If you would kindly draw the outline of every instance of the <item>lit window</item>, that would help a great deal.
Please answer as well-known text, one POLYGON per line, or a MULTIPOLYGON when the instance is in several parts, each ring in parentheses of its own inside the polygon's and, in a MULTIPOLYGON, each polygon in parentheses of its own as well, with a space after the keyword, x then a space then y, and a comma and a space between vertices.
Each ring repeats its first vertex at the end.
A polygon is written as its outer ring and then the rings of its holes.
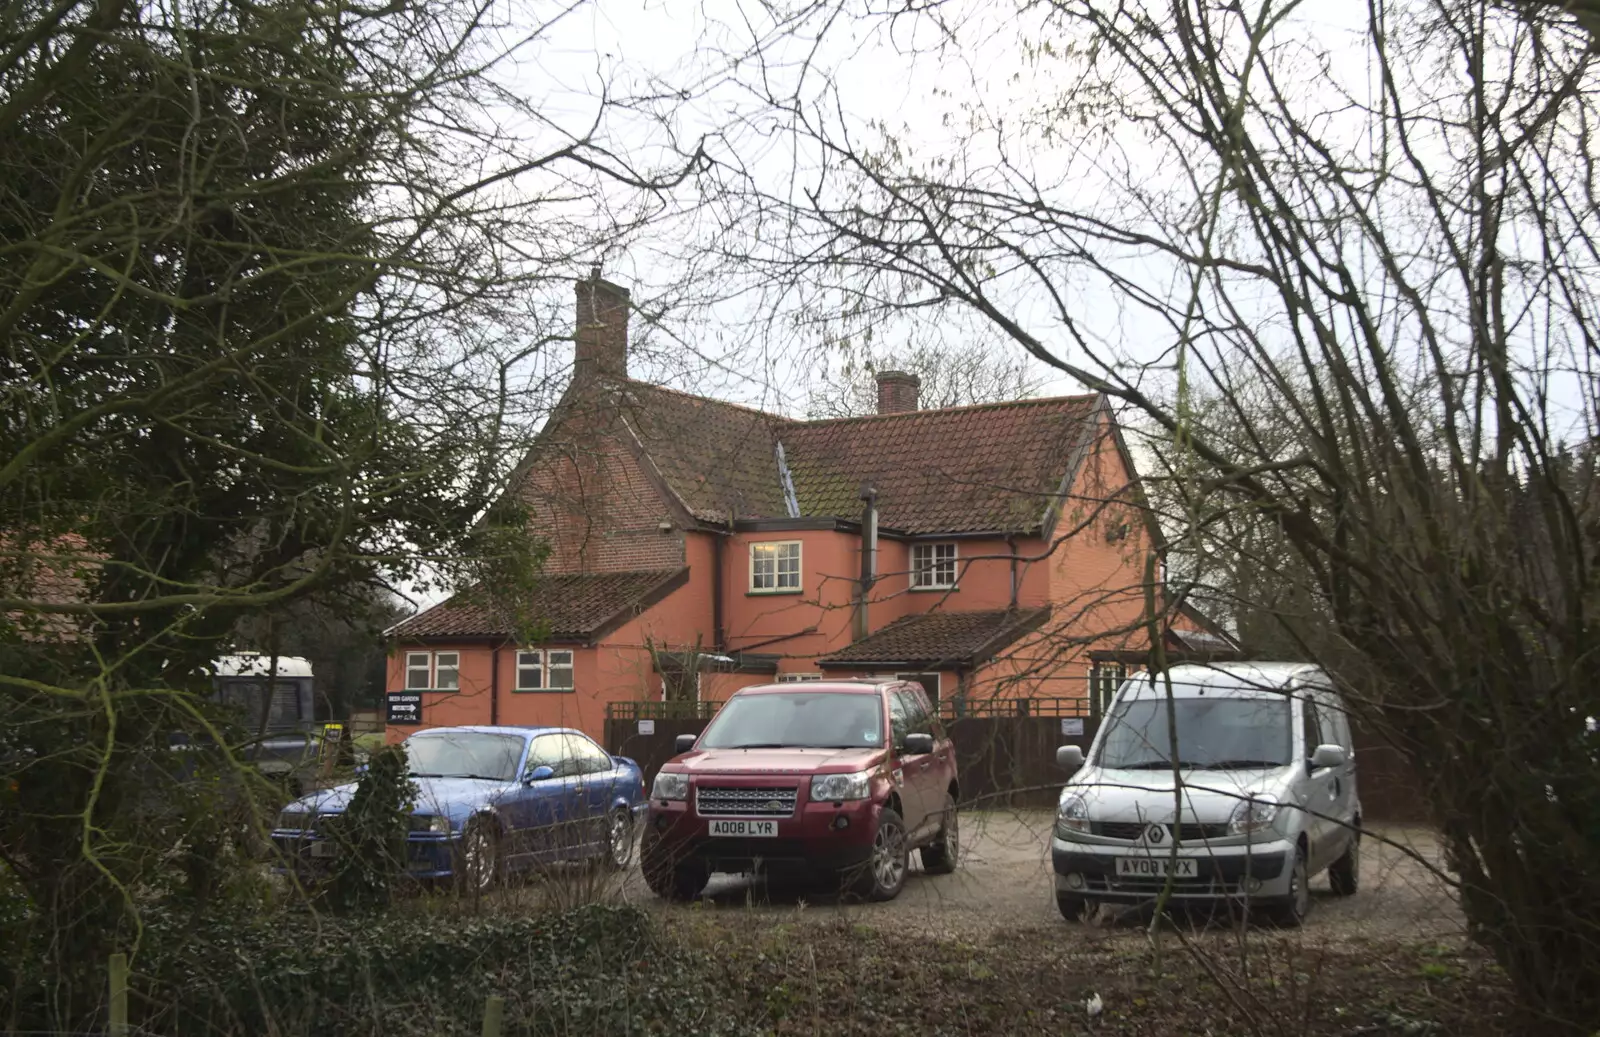
POLYGON ((443 652, 435 654, 435 687, 439 689, 448 689, 453 690, 459 688, 459 653, 451 652, 443 652))
POLYGON ((920 589, 947 589, 955 587, 957 582, 957 545, 953 543, 917 543, 912 546, 912 587, 920 589))
POLYGON ((405 686, 408 690, 419 689, 428 689, 432 687, 431 676, 431 659, 429 653, 423 652, 407 653, 406 660, 406 682, 405 686))
POLYGON ((801 544, 797 541, 791 542, 761 543, 751 544, 751 590, 755 592, 772 592, 797 591, 801 589, 801 544))
POLYGON ((574 653, 570 650, 550 650, 546 654, 550 690, 571 690, 574 686, 574 653))

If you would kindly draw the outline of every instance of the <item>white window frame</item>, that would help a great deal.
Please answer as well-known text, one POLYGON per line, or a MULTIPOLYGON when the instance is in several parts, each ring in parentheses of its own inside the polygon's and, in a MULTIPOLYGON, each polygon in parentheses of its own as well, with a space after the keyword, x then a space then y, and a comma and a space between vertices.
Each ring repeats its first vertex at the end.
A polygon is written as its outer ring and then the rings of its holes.
POLYGON ((544 683, 544 656, 541 650, 518 650, 515 655, 514 692, 538 692, 546 690, 544 683), (523 674, 525 670, 535 671, 536 676, 534 685, 524 685, 523 674))
POLYGON ((515 654, 514 693, 566 693, 575 690, 575 649, 520 649, 515 654), (524 671, 534 671, 537 676, 537 684, 533 686, 524 685, 524 671), (563 678, 566 683, 562 684, 555 683, 563 678))
POLYGON ((433 659, 433 682, 436 690, 460 690, 460 652, 435 652, 433 659), (450 683, 445 683, 445 675, 448 671, 451 677, 450 683), (446 663, 446 658, 452 662, 446 663))
POLYGON ((1104 718, 1117 692, 1128 677, 1128 668, 1126 663, 1114 661, 1097 662, 1090 665, 1088 681, 1091 710, 1092 715, 1104 718))
POLYGON ((748 588, 750 594, 780 594, 801 592, 803 584, 803 542, 797 540, 754 542, 749 545, 749 575, 748 588), (758 552, 764 549, 772 549, 771 572, 772 585, 768 587, 758 586, 758 552), (786 560, 783 549, 793 547, 793 573, 786 573, 784 564, 786 560), (784 580, 786 576, 792 576, 792 584, 785 585, 784 580))
POLYGON ((778 683, 792 683, 816 681, 823 681, 823 674, 819 672, 793 672, 777 674, 778 683))
POLYGON ((432 664, 433 658, 430 652, 406 652, 405 657, 405 678, 404 682, 405 690, 432 690, 433 672, 432 664), (418 684, 413 681, 413 675, 419 672, 422 674, 422 683, 418 684), (418 659, 422 660, 420 666, 415 663, 418 659))
POLYGON ((571 649, 547 649, 545 653, 545 672, 546 690, 554 692, 569 692, 575 690, 575 651, 571 649), (563 670, 565 674, 565 683, 557 683, 563 670), (557 656, 565 656, 564 661, 558 661, 557 656))
POLYGON ((959 588, 959 549, 956 541, 914 542, 911 546, 911 587, 915 590, 950 590, 959 588), (919 561, 918 555, 925 551, 929 557, 924 561, 919 561), (948 550, 948 559, 940 559, 939 552, 948 550), (948 580, 943 580, 941 570, 948 568, 948 580))

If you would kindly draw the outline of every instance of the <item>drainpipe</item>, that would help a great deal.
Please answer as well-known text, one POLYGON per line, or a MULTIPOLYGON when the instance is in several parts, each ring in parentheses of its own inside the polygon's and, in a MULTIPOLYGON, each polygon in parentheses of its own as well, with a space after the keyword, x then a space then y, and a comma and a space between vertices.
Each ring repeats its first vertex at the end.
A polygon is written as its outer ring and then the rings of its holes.
POLYGON ((727 535, 720 532, 714 533, 712 570, 713 584, 713 602, 714 650, 722 654, 726 649, 726 639, 724 627, 724 553, 725 541, 732 531, 731 518, 727 535))
POLYGON ((491 673, 490 726, 498 725, 499 721, 498 713, 499 687, 499 660, 500 646, 496 644, 491 647, 491 673))
POLYGON ((1010 557, 1010 608, 1015 609, 1018 605, 1019 586, 1018 565, 1018 550, 1015 536, 1009 536, 1006 541, 1010 557))
POLYGON ((863 484, 859 497, 863 504, 861 527, 861 564, 854 618, 854 640, 862 640, 869 634, 868 609, 868 597, 876 575, 877 527, 876 491, 870 484, 863 484))

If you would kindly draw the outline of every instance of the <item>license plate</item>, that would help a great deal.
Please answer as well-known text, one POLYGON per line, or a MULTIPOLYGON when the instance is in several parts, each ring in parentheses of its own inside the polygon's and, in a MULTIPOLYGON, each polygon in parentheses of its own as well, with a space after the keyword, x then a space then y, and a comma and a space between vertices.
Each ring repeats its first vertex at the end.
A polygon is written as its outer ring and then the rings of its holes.
POLYGON ((710 820, 709 835, 716 836, 775 838, 777 834, 777 821, 767 820, 710 820))
POLYGON ((328 858, 335 857, 337 851, 335 843, 331 840, 319 840, 311 843, 311 856, 314 858, 328 858))
POLYGON ((1134 856, 1117 858, 1116 865, 1117 876, 1166 878, 1169 874, 1178 878, 1197 878, 1196 859, 1181 857, 1175 860, 1165 857, 1134 856))

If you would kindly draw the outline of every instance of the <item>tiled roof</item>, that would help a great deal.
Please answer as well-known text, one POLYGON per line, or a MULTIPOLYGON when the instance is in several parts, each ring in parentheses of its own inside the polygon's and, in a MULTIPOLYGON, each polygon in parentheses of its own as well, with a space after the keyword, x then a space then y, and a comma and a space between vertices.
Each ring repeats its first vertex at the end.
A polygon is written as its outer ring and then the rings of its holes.
POLYGON ((635 432, 658 471, 698 520, 722 524, 737 517, 787 515, 775 451, 774 428, 792 424, 787 419, 722 401, 695 396, 631 380, 621 384, 619 412, 635 432))
MULTIPOLYGON (((548 624, 551 640, 588 640, 614 621, 641 610, 680 584, 687 575, 687 569, 551 575, 540 582, 528 607, 532 616, 548 624)), ((477 598, 474 587, 393 626, 388 633, 399 639, 454 637, 476 638, 508 635, 514 626, 505 610, 477 598)))
POLYGON ((1099 397, 1086 395, 793 424, 778 429, 803 516, 853 517, 861 512, 860 487, 869 482, 877 491, 880 527, 914 534, 1030 530, 1036 528, 1074 463, 1099 397))
MULTIPOLYGON (((607 380, 603 399, 627 426, 589 423, 596 412, 573 399, 569 404, 577 436, 637 436, 649 462, 697 521, 721 525, 734 520, 790 517, 858 519, 863 482, 876 488, 881 529, 916 534, 1035 530, 1076 462, 1100 398, 1092 394, 810 422, 796 421, 738 405, 629 380, 607 380), (786 467, 794 491, 792 511, 783 474, 786 467)), ((550 428, 550 443, 563 437, 559 427, 550 428)))
POLYGON ((982 661, 1040 625, 1051 614, 1048 607, 983 611, 939 611, 901 618, 819 662, 823 667, 886 664, 927 666, 970 665, 982 661))

